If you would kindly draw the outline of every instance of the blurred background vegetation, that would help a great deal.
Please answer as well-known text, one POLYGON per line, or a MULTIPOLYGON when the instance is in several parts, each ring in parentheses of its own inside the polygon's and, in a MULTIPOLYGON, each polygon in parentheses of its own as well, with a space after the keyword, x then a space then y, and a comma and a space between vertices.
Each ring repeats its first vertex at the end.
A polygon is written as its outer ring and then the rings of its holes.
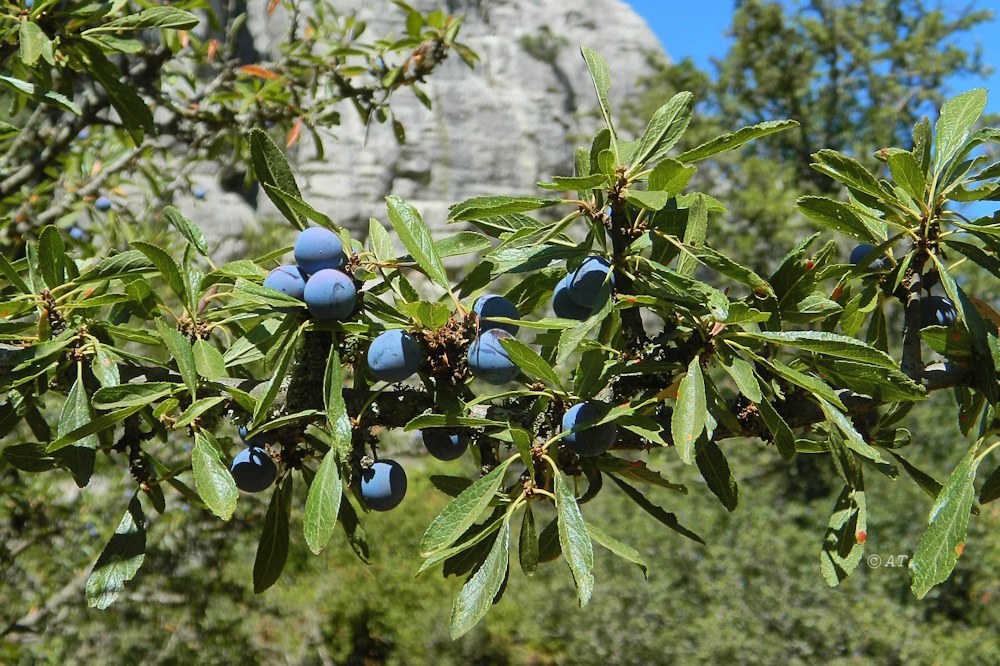
MULTIPOLYGON (((869 478, 867 563, 837 589, 828 589, 820 573, 820 544, 839 489, 832 466, 813 464, 807 454, 790 466, 760 441, 730 440, 723 444, 741 488, 740 509, 728 515, 671 452, 649 452, 648 464, 691 490, 687 497, 659 488, 651 496, 707 542, 703 547, 666 530, 611 488, 582 508, 588 520, 635 547, 650 565, 648 582, 638 569, 597 548, 595 596, 585 609, 577 608, 570 573, 560 559, 530 578, 514 571, 504 601, 475 630, 455 643, 448 638, 447 619, 461 580, 435 570, 415 578, 419 535, 448 499, 428 481, 431 474, 474 475, 471 459, 442 464, 420 455, 417 443, 398 437, 385 450, 407 464, 411 489, 398 511, 365 516, 372 563, 361 564, 339 531, 327 552, 314 558, 296 538, 280 584, 260 597, 252 595, 251 570, 267 499, 246 495, 228 525, 170 495, 166 514, 149 513, 149 553, 139 575, 109 611, 87 609, 82 583, 126 504, 122 489, 135 487, 127 476, 99 491, 79 495, 71 484, 25 474, 0 461, 0 519, 9 538, 0 544, 0 663, 616 664, 620 663, 991 664, 1000 652, 1000 511, 993 502, 971 521, 966 551, 951 579, 918 603, 909 592, 906 565, 926 524, 931 498, 907 479, 869 478)), ((700 174, 692 187, 711 193, 732 208, 717 224, 713 242, 758 269, 769 267, 806 232, 792 205, 799 195, 830 191, 831 185, 808 167, 810 153, 826 146, 875 164, 874 149, 891 145, 909 146, 909 127, 939 102, 943 79, 954 72, 980 73, 986 65, 961 44, 962 34, 986 16, 981 12, 950 13, 940 3, 824 0, 798 4, 745 0, 733 15, 734 44, 715 72, 700 71, 690 62, 660 65, 657 75, 637 83, 629 128, 638 132, 651 111, 676 90, 693 89, 700 100, 696 125, 686 138, 693 145, 726 129, 768 118, 792 117, 803 123, 800 131, 780 134, 700 174)), ((955 422, 955 400, 943 392, 911 413, 909 460, 942 481, 968 447, 955 422)), ((262 253, 274 246, 266 229, 252 239, 262 253)), ((108 478, 113 465, 100 459, 95 481, 108 478)), ((300 517, 293 512, 293 534, 301 532, 300 517)), ((305 488, 299 483, 297 507, 303 505, 305 488)), ((537 515, 540 528, 553 517, 537 515)))

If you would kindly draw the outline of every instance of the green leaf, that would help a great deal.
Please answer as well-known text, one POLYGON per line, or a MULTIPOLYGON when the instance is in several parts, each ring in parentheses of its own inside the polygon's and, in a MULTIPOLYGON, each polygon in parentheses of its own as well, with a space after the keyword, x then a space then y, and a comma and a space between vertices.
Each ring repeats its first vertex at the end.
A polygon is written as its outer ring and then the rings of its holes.
POLYGON ((54 65, 52 42, 39 25, 31 20, 21 20, 18 37, 20 53, 20 58, 24 65, 30 67, 34 65, 40 57, 44 57, 47 62, 54 65))
POLYGON ((460 571, 458 567, 449 568, 449 564, 445 565, 444 575, 460 575, 467 572, 486 557, 488 545, 482 543, 497 532, 503 524, 509 520, 505 512, 501 511, 500 516, 494 520, 488 519, 485 525, 472 525, 462 536, 467 538, 460 539, 457 545, 435 553, 427 558, 421 565, 416 574, 421 574, 438 564, 443 562, 454 564, 458 562, 457 555, 464 554, 462 558, 478 558, 469 567, 460 571))
POLYGON ((2 451, 2 457, 8 464, 17 469, 25 472, 34 473, 49 471, 57 467, 57 459, 47 454, 44 445, 37 443, 24 443, 6 446, 2 451))
POLYGON ((879 244, 881 239, 855 210, 849 204, 818 196, 802 196, 795 203, 803 214, 811 220, 829 229, 843 233, 863 242, 879 244))
POLYGON ((676 94, 655 112, 639 142, 632 160, 631 173, 641 169, 648 163, 654 163, 673 147, 690 124, 693 104, 693 94, 685 91, 676 94))
POLYGON ((334 531, 341 503, 342 487, 337 460, 337 449, 331 447, 324 456, 323 460, 310 486, 306 502, 303 523, 304 536, 308 547, 315 554, 319 554, 326 546, 334 531))
POLYGON ((864 540, 858 536, 867 532, 867 518, 866 497, 863 486, 856 488, 846 485, 838 498, 824 537, 821 554, 821 570, 826 583, 831 587, 835 587, 852 573, 861 561, 864 553, 864 540))
POLYGON ((604 186, 608 183, 608 178, 603 174, 598 173, 584 176, 564 177, 554 177, 552 182, 538 182, 537 185, 541 188, 551 190, 570 192, 571 191, 586 191, 604 186))
POLYGON ((748 361, 738 356, 733 355, 726 363, 723 363, 723 367, 733 379, 736 384, 738 391, 753 403, 759 403, 763 401, 763 395, 761 391, 760 385, 754 373, 753 365, 748 361))
POLYGON ((420 546, 421 555, 426 557, 451 545, 478 517, 493 499, 501 485, 507 468, 514 458, 510 458, 488 474, 480 478, 448 505, 430 524, 424 534, 420 546))
POLYGON ((369 232, 368 237, 370 246, 378 261, 383 262, 391 261, 396 259, 396 251, 393 245, 392 240, 385 228, 374 218, 370 218, 369 223, 369 232))
POLYGON ((192 468, 197 492, 208 508, 215 514, 224 520, 229 520, 236 508, 239 493, 231 472, 220 460, 220 448, 210 433, 199 430, 195 434, 195 445, 192 451, 192 468))
POLYGON ((196 27, 199 23, 199 19, 195 14, 173 7, 152 7, 133 14, 121 17, 99 26, 83 31, 84 35, 101 32, 117 32, 129 30, 141 30, 153 28, 186 30, 196 27))
POLYGON ((131 245, 142 253, 153 264, 182 303, 188 305, 187 289, 179 267, 175 260, 164 250, 154 245, 141 241, 132 241, 131 245))
MULTIPOLYGON (((707 203, 704 196, 699 194, 694 197, 689 213, 683 239, 686 246, 693 247, 703 246, 707 237, 708 215, 707 203)), ((676 272, 684 277, 692 277, 697 267, 696 259, 687 254, 682 254, 678 260, 676 272)))
POLYGON ((610 283, 606 282, 600 286, 596 301, 600 306, 589 318, 563 331, 558 342, 556 361, 556 365, 562 365, 568 360, 569 356, 575 352, 582 341, 594 328, 603 322, 613 309, 613 302, 611 298, 610 283))
POLYGON ((519 562, 522 572, 527 576, 533 576, 539 563, 539 546, 538 535, 530 503, 526 503, 523 515, 519 538, 519 562))
POLYGON ((50 453, 62 449, 79 440, 106 429, 139 411, 146 403, 126 407, 118 411, 103 415, 81 426, 74 429, 52 442, 46 447, 46 451, 50 453))
POLYGON ((198 371, 196 366, 194 353, 190 342, 186 336, 168 325, 161 319, 156 319, 156 325, 159 335, 171 357, 176 362, 181 376, 193 400, 197 398, 198 371))
POLYGON ((58 229, 51 225, 47 225, 41 231, 38 241, 38 256, 42 278, 50 289, 60 286, 65 280, 65 263, 67 258, 63 241, 58 229))
POLYGON ((645 190, 630 190, 625 197, 627 202, 637 207, 655 211, 661 210, 666 206, 672 195, 668 192, 655 190, 643 191, 645 190))
POLYGON ((731 512, 736 509, 738 502, 738 486, 724 454, 715 442, 705 437, 701 437, 698 442, 695 461, 711 492, 717 496, 727 510, 731 512))
MULTIPOLYGON (((57 425, 57 440, 65 437, 72 432, 89 424, 93 419, 91 408, 91 401, 86 392, 81 371, 77 377, 67 396, 62 408, 57 425)), ((79 445, 89 448, 96 448, 100 442, 94 434, 79 438, 79 445)))
POLYGON ((698 439, 705 431, 707 419, 707 403, 705 381, 700 365, 700 357, 696 356, 690 363, 685 376, 680 383, 671 419, 671 428, 672 440, 682 461, 686 464, 692 464, 695 459, 695 445, 698 439))
POLYGON ((451 288, 444 265, 436 249, 429 230, 416 209, 397 196, 391 195, 386 197, 390 220, 400 239, 413 258, 430 279, 450 293, 451 288))
POLYGON ((939 175, 945 167, 960 151, 967 140, 972 129, 984 111, 987 100, 987 90, 983 88, 976 88, 960 94, 944 103, 935 126, 937 143, 934 159, 934 174, 939 175))
POLYGON ((86 596, 89 607, 103 610, 110 606, 117 598, 124 588, 125 584, 135 576, 144 561, 146 542, 145 517, 137 494, 133 494, 125 513, 111 538, 99 556, 86 582, 86 596))
POLYGON ((547 384, 558 389, 563 389, 561 380, 550 363, 546 361, 535 351, 515 338, 501 339, 501 345, 507 352, 513 362, 523 371, 530 376, 539 378, 547 384))
POLYGON ((213 397, 203 398, 195 401, 179 416, 172 426, 173 429, 179 430, 188 426, 197 418, 226 399, 224 396, 215 396, 213 397))
POLYGON ((611 143, 616 160, 618 160, 618 149, 617 138, 612 119, 608 94, 610 86, 610 73, 606 61, 596 52, 584 46, 581 49, 581 53, 586 63, 594 85, 601 111, 610 134, 611 143))
POLYGON ((21 294, 27 294, 32 293, 32 289, 27 285, 7 258, 0 252, 0 271, 21 294))
MULTIPOLYGON (((293 172, 281 150, 277 147, 266 132, 259 128, 253 128, 248 135, 248 140, 254 172, 262 185, 270 185, 301 199, 301 193, 295 180, 293 172)), ((302 230, 307 226, 303 220, 281 197, 275 194, 269 188, 264 187, 265 192, 274 205, 295 228, 302 230)))
POLYGON ((911 589, 916 598, 921 599, 935 586, 950 576, 964 547, 969 519, 975 496, 974 480, 980 460, 976 456, 978 443, 971 447, 947 479, 930 512, 928 528, 922 537, 915 553, 909 564, 911 579, 911 589))
POLYGON ((581 607, 585 606, 590 598, 594 587, 593 566, 593 548, 590 536, 574 495, 566 482, 563 474, 557 473, 554 478, 554 487, 558 517, 559 541, 564 555, 573 575, 577 590, 578 600, 581 607))
POLYGON ((797 127, 799 123, 793 120, 772 120, 741 128, 735 132, 722 135, 681 154, 677 158, 680 162, 689 163, 700 161, 718 153, 736 148, 752 140, 774 133, 797 127))
POLYGON ((650 191, 660 191, 666 194, 668 198, 678 196, 697 170, 696 166, 689 167, 674 159, 665 158, 658 163, 649 174, 648 181, 648 187, 650 191))
POLYGON ((910 196, 919 203, 925 199, 927 185, 924 173, 911 152, 907 151, 893 151, 887 156, 887 161, 893 180, 910 196))
POLYGON ((592 540, 621 558, 638 566, 641 570, 645 578, 648 578, 648 568, 646 563, 637 550, 611 536, 599 528, 592 524, 588 524, 587 529, 592 540))
POLYGON ((292 360, 295 354, 299 335, 301 328, 296 330, 282 349, 275 365, 275 370, 255 407, 251 424, 251 429, 256 428, 263 423, 280 390, 292 360))
POLYGON ((275 487, 266 515, 254 562, 253 575, 254 592, 258 594, 269 588, 278 580, 287 560, 289 541, 289 516, 292 492, 292 476, 288 475, 280 485, 275 487))
POLYGON ((456 426, 471 427, 485 427, 489 426, 504 427, 508 426, 506 422, 474 417, 464 417, 440 414, 424 414, 411 419, 404 427, 404 431, 410 431, 432 427, 452 427, 456 426))
POLYGON ((818 398, 821 407, 828 420, 844 435, 847 447, 874 462, 882 464, 886 463, 879 451, 867 443, 851 421, 845 414, 822 398, 818 398))
POLYGON ((163 211, 164 216, 185 239, 203 256, 208 257, 208 252, 206 240, 204 234, 198 226, 189 220, 176 208, 172 206, 166 206, 163 211))
POLYGON ((112 105, 120 117, 124 125, 136 144, 141 143, 144 131, 152 135, 156 133, 152 112, 133 87, 125 83, 126 78, 116 65, 112 64, 105 56, 99 47, 82 40, 75 45, 83 51, 89 64, 88 71, 100 84, 105 90, 112 105))
POLYGON ((448 219, 449 223, 468 221, 479 221, 548 207, 562 203, 559 199, 532 197, 492 196, 488 197, 477 197, 468 199, 451 207, 448 219))
POLYGON ((349 416, 343 394, 343 370, 336 345, 331 345, 324 376, 324 403, 327 419, 332 436, 332 444, 334 449, 344 449, 351 447, 352 435, 352 430, 349 416))
POLYGON ((819 331, 792 331, 790 332, 741 332, 740 336, 804 350, 834 357, 841 358, 891 370, 899 370, 896 362, 887 354, 856 339, 837 334, 819 331))
POLYGON ((214 381, 228 377, 225 360, 221 352, 212 345, 209 341, 200 338, 195 341, 193 351, 195 366, 199 375, 207 380, 214 381))
POLYGON ((699 536, 681 525, 674 514, 666 511, 648 500, 643 493, 612 474, 607 475, 628 497, 657 521, 689 539, 703 545, 705 544, 704 540, 699 536))
POLYGON ((126 384, 98 389, 93 396, 93 403, 96 408, 103 410, 136 406, 146 406, 170 394, 178 388, 176 384, 165 382, 145 382, 147 383, 126 384))
POLYGON ((696 247, 689 247, 685 246, 685 250, 703 264, 720 273, 750 287, 758 293, 764 295, 773 295, 773 289, 769 283, 752 270, 741 265, 722 254, 707 246, 696 247))
MULTIPOLYGON (((936 499, 940 493, 942 488, 942 484, 929 475, 918 468, 894 451, 889 450, 889 453, 896 461, 900 463, 904 470, 927 494, 936 499)), ((982 496, 979 503, 984 503, 982 496)))
POLYGON ((488 612, 507 577, 509 566, 509 546, 510 528, 508 520, 504 520, 486 559, 464 585, 453 605, 450 624, 450 635, 453 640, 458 639, 474 627, 488 612))
POLYGON ((36 85, 14 77, 0 74, 0 83, 15 91, 26 95, 37 101, 51 105, 78 115, 82 115, 80 108, 71 100, 62 94, 36 86, 36 85))
POLYGON ((877 179, 858 161, 834 150, 823 149, 813 155, 816 162, 810 165, 815 170, 825 174, 854 190, 876 198, 885 197, 886 193, 882 189, 877 179))

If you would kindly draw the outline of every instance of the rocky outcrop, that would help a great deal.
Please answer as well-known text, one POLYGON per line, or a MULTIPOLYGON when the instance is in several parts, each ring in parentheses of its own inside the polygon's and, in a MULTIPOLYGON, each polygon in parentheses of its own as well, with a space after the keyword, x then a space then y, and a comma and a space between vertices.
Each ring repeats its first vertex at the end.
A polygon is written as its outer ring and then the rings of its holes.
MULTIPOLYGON (((611 104, 620 107, 638 77, 649 71, 649 54, 662 53, 662 46, 643 20, 623 0, 444 0, 448 12, 467 15, 460 37, 480 55, 482 61, 472 70, 453 55, 430 78, 425 87, 434 109, 426 110, 407 89, 397 92, 392 102, 394 111, 406 128, 406 143, 398 146, 388 125, 373 125, 367 135, 357 115, 345 105, 342 125, 325 132, 325 158, 317 160, 308 141, 302 141, 293 156, 304 194, 312 204, 351 228, 364 229, 370 216, 385 219, 384 196, 395 193, 415 204, 432 227, 444 224, 448 206, 470 196, 531 191, 536 181, 572 171, 572 146, 601 126, 593 90, 579 47, 586 44, 606 57, 612 73, 611 104)), ((375 35, 402 31, 402 13, 388 2, 340 0, 335 5, 344 12, 355 11, 375 35)), ((266 15, 266 2, 252 2, 248 24, 256 49, 265 56, 287 32, 287 17, 266 15)), ((243 232, 225 223, 245 216, 245 212, 219 215, 207 231, 215 240, 231 242, 243 232)), ((258 218, 278 215, 262 194, 254 215, 258 218)), ((430 0, 411 4, 423 8, 442 4, 430 0)))

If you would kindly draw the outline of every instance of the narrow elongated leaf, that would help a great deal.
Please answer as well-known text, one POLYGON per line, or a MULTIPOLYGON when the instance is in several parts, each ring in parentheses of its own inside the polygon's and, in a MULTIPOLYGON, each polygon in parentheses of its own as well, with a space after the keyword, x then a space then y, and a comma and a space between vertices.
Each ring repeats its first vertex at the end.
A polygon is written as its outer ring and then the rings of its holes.
POLYGON ((161 319, 156 319, 157 330, 170 355, 177 364, 181 376, 193 400, 197 398, 198 373, 193 349, 187 337, 175 329, 170 327, 161 319))
POLYGON ((103 610, 110 606, 117 598, 124 588, 125 584, 135 576, 144 561, 146 540, 145 517, 137 494, 133 494, 125 513, 111 538, 99 556, 86 582, 86 594, 88 606, 103 610))
POLYGON ((203 256, 208 257, 208 252, 207 243, 204 234, 198 226, 189 220, 176 208, 172 206, 166 206, 163 211, 165 217, 178 232, 203 256))
POLYGON ((426 557, 437 551, 450 546, 478 517, 492 500, 503 481, 503 475, 514 458, 510 458, 488 474, 480 478, 448 505, 432 522, 424 533, 420 546, 421 555, 426 557))
POLYGON ((165 382, 148 382, 139 384, 126 384, 98 389, 93 396, 93 405, 98 409, 107 410, 125 407, 148 405, 170 394, 180 387, 176 384, 165 382))
POLYGON ((195 365, 198 375, 208 380, 213 381, 228 377, 228 373, 225 360, 221 352, 208 341, 200 338, 194 342, 193 351, 195 365))
POLYGON ((519 538, 519 562, 522 572, 528 576, 533 576, 537 568, 539 560, 539 539, 530 503, 526 503, 519 538))
POLYGON ((877 244, 882 242, 852 207, 848 204, 823 197, 813 196, 803 196, 797 200, 796 205, 809 219, 829 229, 843 233, 863 242, 877 244))
POLYGON ((173 429, 178 430, 185 428, 195 421, 199 417, 226 399, 224 396, 215 396, 197 400, 190 405, 177 419, 173 424, 173 429))
POLYGON ((934 174, 938 176, 944 169, 945 165, 957 155, 968 138, 972 129, 984 110, 987 102, 987 90, 983 88, 976 88, 960 94, 944 103, 935 126, 937 139, 936 151, 934 157, 934 174))
MULTIPOLYGON (((278 148, 265 131, 259 128, 253 128, 248 135, 248 142, 250 147, 251 159, 255 174, 262 185, 270 185, 301 199, 301 193, 295 180, 294 175, 283 152, 278 148)), ((306 226, 302 216, 295 211, 281 198, 265 187, 265 192, 274 205, 293 226, 301 230, 306 226)))
POLYGON ((450 625, 450 635, 453 640, 462 636, 474 627, 488 612, 507 577, 509 566, 509 546, 510 528, 508 520, 504 520, 489 552, 485 560, 469 579, 456 599, 452 609, 450 625))
POLYGON ((51 40, 37 23, 29 19, 20 23, 18 37, 21 61, 28 67, 33 66, 41 56, 50 63, 54 65, 51 40))
POLYGON ((186 286, 179 267, 175 260, 164 250, 154 245, 141 241, 133 241, 130 245, 144 254, 160 273, 171 289, 184 304, 188 303, 186 286))
POLYGON ((531 197, 491 196, 489 197, 477 197, 468 199, 451 207, 448 219, 449 223, 468 221, 475 221, 490 220, 503 223, 504 219, 493 219, 502 216, 506 216, 544 208, 561 203, 559 199, 531 197))
POLYGON ((690 123, 693 104, 693 94, 685 91, 676 94, 655 112, 637 146, 630 171, 638 171, 648 163, 655 162, 672 148, 690 123))
POLYGON ((492 520, 488 519, 484 525, 473 525, 464 533, 455 546, 437 552, 427 558, 421 565, 416 575, 419 575, 441 563, 446 562, 443 573, 445 577, 452 575, 462 575, 484 559, 491 544, 482 543, 493 536, 508 519, 505 511, 501 510, 499 516, 492 520), (466 569, 459 566, 460 561, 464 565, 465 557, 474 560, 466 569))
POLYGON ((891 356, 856 339, 838 334, 819 331, 794 331, 790 332, 742 332, 741 336, 773 343, 867 364, 891 370, 898 370, 898 366, 891 356))
POLYGON ((930 512, 928 528, 922 537, 915 553, 909 564, 912 593, 919 599, 923 598, 933 587, 947 579, 951 574, 964 547, 969 519, 975 496, 974 480, 980 460, 976 458, 977 444, 970 448, 946 481, 930 512))
POLYGON ((733 356, 728 363, 723 364, 723 368, 730 374, 736 384, 739 391, 748 399, 754 403, 758 403, 764 400, 759 383, 754 373, 753 366, 750 362, 738 356, 733 356))
POLYGON ((80 41, 77 47, 83 50, 89 63, 88 71, 97 80, 108 95, 110 102, 121 118, 126 128, 136 144, 141 143, 144 131, 154 135, 156 130, 151 110, 137 93, 134 88, 123 82, 125 78, 119 68, 109 61, 98 46, 85 41, 80 41))
POLYGON ((334 448, 342 448, 350 446, 352 435, 350 420, 343 394, 343 376, 339 353, 335 345, 331 345, 324 378, 324 403, 328 422, 332 435, 334 448))
POLYGON ((810 165, 814 169, 831 177, 852 189, 874 197, 881 197, 885 195, 876 178, 858 161, 834 150, 823 149, 813 155, 816 162, 810 165))
POLYGON ((229 520, 236 508, 238 497, 238 490, 232 475, 228 468, 223 464, 220 458, 219 447, 210 434, 198 430, 195 434, 195 445, 192 451, 192 468, 197 492, 208 508, 215 514, 224 520, 229 520))
POLYGON ((58 467, 56 458, 47 454, 44 446, 38 443, 11 444, 2 449, 2 458, 13 467, 19 470, 31 473, 35 473, 49 471, 58 467))
POLYGON ((416 262, 433 281, 450 293, 451 288, 444 265, 436 249, 429 230, 417 210, 396 195, 386 197, 390 221, 404 245, 416 262))
POLYGON ((64 448, 83 438, 111 427, 131 415, 139 411, 144 405, 140 404, 131 406, 96 418, 81 426, 74 429, 52 442, 46 447, 46 451, 50 453, 64 448))
POLYGON ((555 474, 554 485, 558 517, 559 541, 564 555, 573 575, 577 590, 578 600, 581 607, 588 603, 594 587, 593 566, 593 547, 590 536, 575 497, 562 474, 555 474))
POLYGON ((707 418, 707 402, 704 377, 700 365, 700 357, 696 356, 690 363, 686 374, 679 385, 676 403, 671 418, 671 428, 672 440, 682 461, 686 464, 693 464, 695 457, 695 443, 705 431, 707 418))
POLYGON ((586 63, 594 85, 601 111, 610 134, 611 144, 617 160, 618 157, 617 136, 612 119, 609 99, 608 95, 611 81, 609 68, 604 58, 594 51, 585 46, 581 48, 581 53, 586 63))
MULTIPOLYGON (((77 378, 71 388, 63 405, 57 426, 57 438, 62 438, 72 432, 89 424, 92 420, 91 401, 86 392, 83 380, 82 374, 78 374, 77 378)), ((97 436, 92 434, 78 439, 78 445, 93 449, 98 446, 97 436)))
POLYGON ((24 281, 10 262, 3 254, 0 254, 0 273, 22 294, 27 294, 33 292, 24 281))
POLYGON ((642 572, 645 578, 648 578, 648 566, 637 550, 613 537, 594 525, 588 524, 587 529, 593 541, 597 543, 621 558, 638 566, 642 572))
POLYGON ((266 515, 254 563, 253 574, 254 591, 258 594, 269 588, 278 580, 287 560, 289 541, 289 515, 292 491, 292 476, 288 475, 280 485, 275 487, 266 515))
POLYGON ((65 264, 67 259, 63 240, 57 228, 51 225, 47 225, 41 231, 38 241, 38 254, 42 278, 49 288, 59 287, 65 280, 65 264))
POLYGON ((276 363, 274 372, 263 393, 256 403, 251 424, 251 429, 255 428, 262 424, 275 400, 285 378, 292 360, 295 354, 299 335, 301 328, 295 331, 281 351, 276 363))
POLYGON ((552 387, 562 389, 562 383, 551 364, 543 359, 537 352, 515 338, 501 339, 501 344, 508 353, 512 361, 523 371, 530 376, 539 378, 552 387))
POLYGON ((837 501, 824 537, 821 553, 821 570, 826 583, 831 587, 836 587, 854 571, 862 559, 865 547, 865 539, 858 536, 867 533, 867 513, 865 492, 863 486, 854 489, 849 485, 844 488, 837 501))
POLYGON ((309 548, 314 554, 319 554, 326 546, 334 531, 341 503, 342 487, 337 460, 337 449, 331 448, 326 453, 309 489, 303 520, 304 537, 309 548))
POLYGON ((15 91, 26 95, 37 101, 71 112, 79 116, 81 112, 80 108, 71 100, 64 95, 44 88, 15 77, 0 74, 0 83, 15 91))
POLYGON ((908 151, 892 151, 887 158, 887 163, 894 181, 909 195, 919 202, 925 198, 927 185, 924 174, 912 153, 908 151))
POLYGON ((702 436, 698 442, 695 460, 699 469, 709 488, 719 499, 727 510, 731 512, 736 509, 738 502, 738 488, 737 483, 724 454, 715 442, 702 436))
POLYGON ((145 9, 137 13, 115 19, 100 26, 88 29, 83 34, 91 34, 101 32, 118 32, 128 30, 140 30, 153 28, 186 30, 196 27, 200 21, 195 14, 177 8, 164 6, 145 9))
POLYGON ((886 464, 879 451, 867 443, 848 417, 838 409, 823 399, 819 398, 820 405, 831 424, 835 426, 844 436, 847 447, 874 462, 886 464))
POLYGON ((608 476, 628 497, 657 521, 685 537, 700 544, 705 545, 704 540, 695 533, 680 524, 675 514, 667 512, 647 499, 644 494, 632 486, 626 483, 612 474, 608 476))
MULTIPOLYGON (((695 247, 702 246, 707 238, 708 210, 705 198, 698 194, 694 199, 689 212, 687 224, 685 228, 683 240, 686 246, 695 247)), ((693 276, 698 262, 687 253, 681 255, 678 261, 676 273, 689 278, 693 276)))
POLYGON ((724 134, 683 153, 676 158, 680 161, 686 163, 693 163, 707 158, 718 153, 736 148, 754 139, 799 126, 799 122, 792 120, 772 120, 741 128, 735 132, 724 134))

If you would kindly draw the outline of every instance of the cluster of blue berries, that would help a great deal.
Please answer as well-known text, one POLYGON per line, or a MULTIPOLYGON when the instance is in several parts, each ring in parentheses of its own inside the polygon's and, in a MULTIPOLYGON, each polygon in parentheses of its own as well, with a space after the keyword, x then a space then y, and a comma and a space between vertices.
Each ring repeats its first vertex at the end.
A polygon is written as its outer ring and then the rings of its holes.
POLYGON ((354 312, 357 300, 357 290, 354 280, 343 271, 348 261, 341 240, 333 231, 320 227, 311 227, 301 232, 295 242, 293 250, 295 264, 283 265, 271 271, 264 281, 264 286, 278 290, 294 298, 304 301, 311 315, 317 319, 343 321, 354 312))
POLYGON ((609 281, 612 289, 615 285, 614 273, 608 260, 598 255, 593 255, 586 258, 576 270, 570 272, 557 284, 552 297, 552 307, 556 316, 562 318, 584 320, 590 316, 596 303, 600 288, 605 281, 609 281))
POLYGON ((275 480, 277 476, 277 467, 264 447, 264 440, 259 436, 247 438, 249 428, 245 425, 238 428, 238 433, 247 447, 239 452, 234 458, 230 470, 238 488, 244 491, 253 493, 262 491, 269 487, 275 480))

